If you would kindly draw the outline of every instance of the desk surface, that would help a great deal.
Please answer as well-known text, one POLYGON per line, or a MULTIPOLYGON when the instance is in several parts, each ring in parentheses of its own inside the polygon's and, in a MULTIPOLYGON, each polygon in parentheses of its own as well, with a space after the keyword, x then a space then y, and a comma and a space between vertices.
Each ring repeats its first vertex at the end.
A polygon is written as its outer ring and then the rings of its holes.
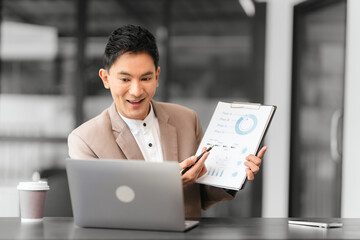
POLYGON ((72 218, 53 218, 44 218, 43 223, 21 223, 20 218, 0 218, 0 239, 360 239, 360 219, 340 219, 344 224, 342 228, 321 229, 321 228, 291 225, 287 225, 288 218, 202 218, 199 226, 185 233, 179 232, 137 231, 131 230, 109 229, 79 228, 75 225, 72 218))

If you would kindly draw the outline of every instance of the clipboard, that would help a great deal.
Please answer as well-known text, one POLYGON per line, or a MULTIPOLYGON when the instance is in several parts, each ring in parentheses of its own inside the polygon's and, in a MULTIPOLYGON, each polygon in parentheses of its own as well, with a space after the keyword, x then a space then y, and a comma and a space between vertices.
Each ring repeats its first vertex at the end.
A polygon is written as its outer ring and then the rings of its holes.
MULTIPOLYGON (((232 102, 231 107, 234 108, 243 108, 252 109, 256 109, 258 110, 261 106, 261 104, 259 103, 241 102, 232 102)), ((263 141, 268 130, 271 122, 273 118, 275 112, 277 108, 277 106, 273 105, 271 106, 274 108, 273 112, 270 117, 268 125, 265 129, 265 131, 261 141, 260 144, 256 150, 256 154, 254 155, 257 155, 261 148, 263 144, 263 141)), ((240 190, 244 189, 247 182, 247 178, 246 178, 240 189, 240 190)))
POLYGON ((262 105, 258 103, 238 102, 227 103, 223 102, 218 102, 217 106, 214 112, 197 152, 197 155, 201 153, 202 147, 211 145, 215 145, 208 158, 205 163, 207 169, 207 173, 197 180, 197 183, 233 190, 238 190, 243 189, 247 180, 244 163, 246 157, 250 154, 257 155, 272 120, 277 107, 272 105, 262 105))

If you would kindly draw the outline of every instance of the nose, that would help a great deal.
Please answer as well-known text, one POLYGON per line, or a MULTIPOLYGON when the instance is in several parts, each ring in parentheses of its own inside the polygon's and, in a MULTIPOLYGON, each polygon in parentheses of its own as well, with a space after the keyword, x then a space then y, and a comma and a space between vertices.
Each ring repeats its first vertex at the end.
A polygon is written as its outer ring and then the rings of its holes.
POLYGON ((136 80, 132 80, 134 81, 131 81, 131 83, 129 91, 130 94, 135 97, 140 97, 142 95, 143 91, 142 85, 140 81, 136 80))

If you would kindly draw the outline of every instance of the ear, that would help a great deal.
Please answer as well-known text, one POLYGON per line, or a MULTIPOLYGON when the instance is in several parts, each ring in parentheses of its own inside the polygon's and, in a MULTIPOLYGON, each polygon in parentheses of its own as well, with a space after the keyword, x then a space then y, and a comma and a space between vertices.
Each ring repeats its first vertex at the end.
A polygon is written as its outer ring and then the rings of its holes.
POLYGON ((160 73, 160 67, 158 67, 156 71, 156 87, 160 86, 159 85, 159 80, 158 82, 160 73))
POLYGON ((101 68, 99 71, 99 75, 103 82, 105 88, 108 89, 110 88, 109 77, 108 71, 105 69, 101 68))

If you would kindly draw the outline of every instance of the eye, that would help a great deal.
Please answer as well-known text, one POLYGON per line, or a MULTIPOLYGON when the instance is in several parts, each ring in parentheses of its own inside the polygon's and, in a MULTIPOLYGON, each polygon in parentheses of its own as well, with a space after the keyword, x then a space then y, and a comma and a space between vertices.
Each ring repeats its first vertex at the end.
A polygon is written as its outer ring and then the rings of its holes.
POLYGON ((152 79, 152 77, 146 77, 142 78, 142 81, 148 81, 152 79))
POLYGON ((131 81, 129 79, 125 78, 120 78, 119 80, 123 82, 126 82, 131 81))

